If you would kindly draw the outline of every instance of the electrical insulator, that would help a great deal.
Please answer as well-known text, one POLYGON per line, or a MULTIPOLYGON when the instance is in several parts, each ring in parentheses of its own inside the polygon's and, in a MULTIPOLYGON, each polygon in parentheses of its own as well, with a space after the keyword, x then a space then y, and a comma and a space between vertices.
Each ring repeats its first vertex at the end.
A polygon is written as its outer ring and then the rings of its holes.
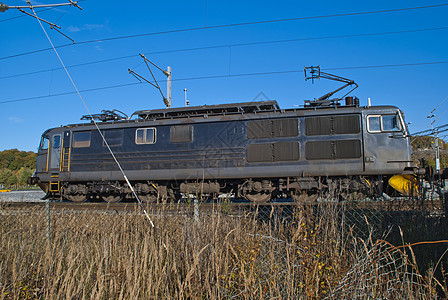
POLYGON ((4 12, 9 9, 8 5, 1 3, 0 4, 0 12, 4 12))

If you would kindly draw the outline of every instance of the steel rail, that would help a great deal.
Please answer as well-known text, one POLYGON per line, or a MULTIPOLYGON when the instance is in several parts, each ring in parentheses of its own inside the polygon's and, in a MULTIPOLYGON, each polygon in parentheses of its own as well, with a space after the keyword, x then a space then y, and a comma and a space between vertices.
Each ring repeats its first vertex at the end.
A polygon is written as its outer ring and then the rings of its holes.
MULTIPOLYGON (((241 202, 234 202, 226 203, 222 202, 208 203, 199 203, 199 210, 202 212, 217 212, 221 211, 231 213, 239 211, 249 212, 262 209, 276 209, 287 208, 289 209, 307 207, 317 207, 326 205, 337 204, 342 206, 348 210, 366 210, 389 211, 438 211, 444 210, 444 203, 441 199, 421 201, 406 199, 398 199, 390 201, 377 201, 373 200, 363 201, 323 202, 265 202, 261 203, 241 202)), ((96 203, 92 203, 88 202, 84 203, 58 202, 52 201, 50 204, 50 209, 55 210, 66 210, 77 211, 81 210, 88 211, 111 211, 124 212, 138 211, 140 207, 138 203, 106 203, 102 202, 96 203)), ((194 203, 150 203, 143 206, 149 211, 188 212, 194 210, 194 203)), ((0 202, 0 210, 13 209, 22 209, 45 208, 45 202, 0 202)))

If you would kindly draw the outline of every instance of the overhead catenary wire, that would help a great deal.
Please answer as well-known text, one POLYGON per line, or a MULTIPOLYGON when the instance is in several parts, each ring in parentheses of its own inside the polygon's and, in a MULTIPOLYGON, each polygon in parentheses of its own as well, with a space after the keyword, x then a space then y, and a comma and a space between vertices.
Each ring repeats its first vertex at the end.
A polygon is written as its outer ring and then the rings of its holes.
POLYGON ((411 136, 432 135, 436 132, 441 133, 447 131, 448 131, 448 124, 443 124, 445 125, 438 126, 430 129, 417 132, 411 134, 411 136))
POLYGON ((431 126, 432 125, 436 122, 443 116, 448 112, 448 110, 446 110, 438 116, 435 120, 431 122, 431 126))
POLYGON ((67 69, 66 69, 64 64, 59 54, 55 48, 51 40, 37 15, 34 10, 30 3, 29 5, 31 9, 36 17, 40 25, 58 58, 64 69, 69 79, 75 90, 77 95, 78 95, 87 111, 90 116, 93 123, 100 135, 103 141, 110 153, 118 167, 130 189, 137 200, 145 215, 149 221, 153 229, 155 226, 148 213, 144 207, 142 203, 134 189, 126 175, 121 165, 114 154, 99 127, 97 123, 93 117, 88 107, 76 85, 67 69))
MULTIPOLYGON (((209 79, 229 78, 236 77, 254 76, 273 75, 280 75, 292 73, 303 73, 303 69, 298 69, 294 70, 269 71, 265 72, 244 73, 236 74, 228 74, 205 76, 196 77, 176 78, 178 79, 173 78, 172 81, 204 80, 209 79)), ((378 68, 401 67, 419 66, 441 64, 448 64, 448 61, 441 61, 437 62, 429 62, 415 63, 395 64, 375 65, 361 66, 341 67, 327 68, 321 70, 344 70, 363 69, 378 68)), ((0 104, 12 103, 16 102, 36 100, 46 98, 74 94, 77 92, 65 92, 57 94, 38 96, 0 101, 0 104)), ((117 88, 121 88, 141 84, 140 82, 136 83, 126 83, 108 86, 87 89, 81 90, 82 93, 117 88)), ((166 80, 160 80, 160 82, 164 82, 166 80)))
MULTIPOLYGON (((397 34, 412 33, 443 30, 448 30, 448 26, 444 27, 429 28, 409 30, 395 31, 371 33, 350 34, 344 35, 313 37, 290 39, 267 41, 263 41, 243 43, 239 43, 219 45, 177 49, 147 52, 144 54, 149 55, 154 55, 171 53, 203 50, 236 47, 264 45, 279 43, 284 43, 306 41, 330 39, 360 37, 371 36, 386 35, 397 34)), ((98 60, 94 61, 66 66, 68 68, 72 68, 120 60, 132 58, 136 56, 135 55, 128 55, 107 59, 98 60)), ((48 69, 0 77, 0 80, 5 79, 36 74, 59 70, 63 68, 51 68, 53 69, 48 69)))
MULTIPOLYGON (((429 114, 430 115, 434 113, 447 99, 448 101, 448 96, 438 104, 429 114)), ((437 118, 434 122, 439 119, 437 118)), ((439 117, 440 119, 440 116, 439 117)))
MULTIPOLYGON (((257 21, 236 23, 205 26, 177 29, 155 32, 151 32, 118 36, 105 38, 80 41, 76 42, 77 45, 119 40, 142 37, 146 36, 159 35, 205 30, 225 28, 254 25, 274 23, 288 22, 306 20, 327 18, 344 17, 362 15, 376 14, 418 10, 425 9, 445 7, 448 6, 448 3, 441 3, 443 4, 438 4, 422 6, 391 9, 378 10, 357 12, 322 15, 298 17, 294 18, 289 18, 270 20, 257 21)), ((52 48, 45 48, 3 57, 0 58, 2 60, 52 50, 52 48)), ((72 44, 65 44, 57 46, 55 48, 61 48, 74 45, 72 44)))
MULTIPOLYGON (((428 115, 428 117, 434 113, 447 99, 448 101, 448 96, 438 104, 428 115)), ((436 119, 429 124, 426 128, 427 129, 429 129, 441 116, 445 115, 448 111, 445 111, 436 119)), ((427 119, 422 119, 422 121, 415 126, 415 129, 418 129, 426 120, 427 119)))

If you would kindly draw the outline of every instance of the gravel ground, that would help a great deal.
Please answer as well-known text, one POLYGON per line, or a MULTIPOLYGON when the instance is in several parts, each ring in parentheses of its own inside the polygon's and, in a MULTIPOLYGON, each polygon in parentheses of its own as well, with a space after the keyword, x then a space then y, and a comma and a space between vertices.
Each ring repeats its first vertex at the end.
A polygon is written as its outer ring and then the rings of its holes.
POLYGON ((40 190, 25 190, 21 191, 1 192, 0 193, 0 202, 37 202, 44 201, 40 199, 45 196, 44 192, 40 190))

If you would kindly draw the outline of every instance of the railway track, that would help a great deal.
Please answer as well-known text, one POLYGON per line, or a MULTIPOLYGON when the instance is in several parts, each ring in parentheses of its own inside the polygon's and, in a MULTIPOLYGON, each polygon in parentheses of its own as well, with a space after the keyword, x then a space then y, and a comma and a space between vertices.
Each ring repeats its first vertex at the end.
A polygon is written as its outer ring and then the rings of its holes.
MULTIPOLYGON (((145 209, 154 214, 193 214, 196 210, 203 214, 224 213, 234 215, 242 215, 259 211, 265 212, 274 210, 281 212, 288 210, 292 211, 296 208, 309 208, 326 205, 330 205, 335 202, 312 202, 306 203, 284 202, 272 202, 258 203, 240 202, 224 203, 220 202, 214 203, 198 203, 196 207, 192 201, 191 203, 148 204, 144 205, 145 209)), ((391 212, 398 211, 427 211, 437 213, 444 213, 447 209, 446 204, 441 199, 421 201, 397 198, 391 201, 356 201, 338 202, 338 204, 349 210, 366 210, 387 211, 391 212)), ((49 201, 49 209, 52 211, 77 212, 83 211, 90 212, 129 213, 141 213, 143 209, 136 203, 75 203, 69 202, 49 201)), ((0 211, 23 210, 37 210, 46 208, 46 201, 38 202, 0 202, 0 211)))

